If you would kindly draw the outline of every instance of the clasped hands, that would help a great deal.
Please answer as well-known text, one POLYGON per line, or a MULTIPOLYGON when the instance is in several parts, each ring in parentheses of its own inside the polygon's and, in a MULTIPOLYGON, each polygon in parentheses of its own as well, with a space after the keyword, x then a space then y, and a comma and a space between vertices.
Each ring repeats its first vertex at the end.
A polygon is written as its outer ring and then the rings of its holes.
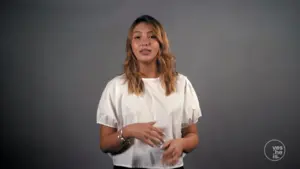
POLYGON ((171 165, 175 165, 178 161, 182 154, 183 150, 183 139, 179 138, 180 139, 175 139, 164 142, 163 138, 164 134, 162 130, 158 127, 154 127, 155 122, 151 122, 147 123, 139 123, 131 124, 127 126, 123 129, 124 131, 123 135, 126 138, 134 137, 151 146, 152 147, 160 147, 164 152, 162 158, 162 163, 164 164, 171 165))

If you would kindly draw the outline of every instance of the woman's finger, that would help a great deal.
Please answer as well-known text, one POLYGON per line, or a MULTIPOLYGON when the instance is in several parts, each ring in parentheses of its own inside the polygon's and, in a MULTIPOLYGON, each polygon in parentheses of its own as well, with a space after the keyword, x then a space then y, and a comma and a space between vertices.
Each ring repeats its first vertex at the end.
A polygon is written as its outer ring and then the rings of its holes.
POLYGON ((151 129, 152 130, 156 131, 159 135, 164 136, 163 130, 159 128, 155 127, 152 126, 151 129))
POLYGON ((169 156, 165 156, 163 159, 163 163, 165 163, 169 165, 173 165, 177 163, 178 161, 178 156, 174 155, 175 156, 171 155, 174 153, 170 153, 170 155, 169 156))
POLYGON ((175 165, 178 161, 178 157, 176 156, 174 156, 171 161, 171 165, 175 165))
POLYGON ((143 140, 142 141, 147 144, 151 146, 152 147, 154 147, 155 146, 151 140, 150 141, 149 136, 144 136, 143 140))
POLYGON ((161 149, 165 150, 166 149, 169 147, 172 140, 168 140, 170 141, 165 142, 161 149))
POLYGON ((150 121, 152 122, 148 122, 148 124, 153 125, 157 122, 155 121, 150 121))
POLYGON ((162 137, 163 136, 161 136, 155 131, 151 131, 151 133, 150 133, 153 137, 154 139, 155 137, 155 141, 156 139, 159 143, 163 143, 164 141, 162 137))
POLYGON ((173 146, 169 146, 168 148, 163 154, 164 157, 171 157, 174 150, 174 147, 173 146))
POLYGON ((155 147, 155 143, 154 145, 153 142, 151 140, 147 139, 145 139, 144 142, 152 147, 155 147))

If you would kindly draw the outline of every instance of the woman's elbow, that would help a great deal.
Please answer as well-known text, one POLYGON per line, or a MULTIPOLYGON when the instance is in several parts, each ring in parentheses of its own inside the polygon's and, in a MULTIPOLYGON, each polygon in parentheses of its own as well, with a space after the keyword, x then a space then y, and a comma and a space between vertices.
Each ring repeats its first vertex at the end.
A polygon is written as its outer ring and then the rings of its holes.
POLYGON ((107 149, 104 143, 102 142, 104 141, 100 141, 99 146, 100 150, 104 153, 107 153, 107 149))
POLYGON ((200 135, 196 134, 196 146, 200 145, 199 144, 199 136, 200 135))

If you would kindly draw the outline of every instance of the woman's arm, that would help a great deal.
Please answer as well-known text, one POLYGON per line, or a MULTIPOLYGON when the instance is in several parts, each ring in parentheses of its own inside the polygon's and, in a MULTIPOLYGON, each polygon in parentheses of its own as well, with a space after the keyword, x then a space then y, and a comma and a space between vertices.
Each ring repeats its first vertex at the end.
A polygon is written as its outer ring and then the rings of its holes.
POLYGON ((106 152, 110 152, 112 153, 120 151, 123 147, 122 143, 121 145, 121 141, 118 137, 118 133, 116 128, 109 127, 104 125, 100 125, 100 148, 103 152, 108 153, 106 152))
POLYGON ((189 153, 190 152, 196 148, 199 142, 198 132, 196 124, 191 124, 193 125, 189 125, 189 126, 182 129, 182 140, 183 150, 185 153, 189 153))
MULTIPOLYGON (((132 138, 136 138, 149 145, 153 147, 162 142, 163 142, 163 137, 162 139, 163 134, 162 130, 153 126, 156 122, 150 122, 146 123, 139 123, 131 124, 126 126, 121 130, 123 131, 122 135, 126 140, 132 138)), ((118 137, 119 133, 116 128, 109 127, 104 125, 100 125, 100 149, 104 152, 118 153, 119 152, 124 148, 127 146, 130 146, 128 141, 124 144, 122 144, 120 139, 118 137)))

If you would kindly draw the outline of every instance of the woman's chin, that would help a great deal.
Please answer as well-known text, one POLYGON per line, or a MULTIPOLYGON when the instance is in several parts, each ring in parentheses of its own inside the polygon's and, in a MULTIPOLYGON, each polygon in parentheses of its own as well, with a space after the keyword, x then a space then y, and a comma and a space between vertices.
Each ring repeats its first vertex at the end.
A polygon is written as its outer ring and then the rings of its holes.
POLYGON ((151 63, 155 61, 155 57, 151 56, 140 56, 138 59, 138 61, 142 63, 147 64, 151 63))

